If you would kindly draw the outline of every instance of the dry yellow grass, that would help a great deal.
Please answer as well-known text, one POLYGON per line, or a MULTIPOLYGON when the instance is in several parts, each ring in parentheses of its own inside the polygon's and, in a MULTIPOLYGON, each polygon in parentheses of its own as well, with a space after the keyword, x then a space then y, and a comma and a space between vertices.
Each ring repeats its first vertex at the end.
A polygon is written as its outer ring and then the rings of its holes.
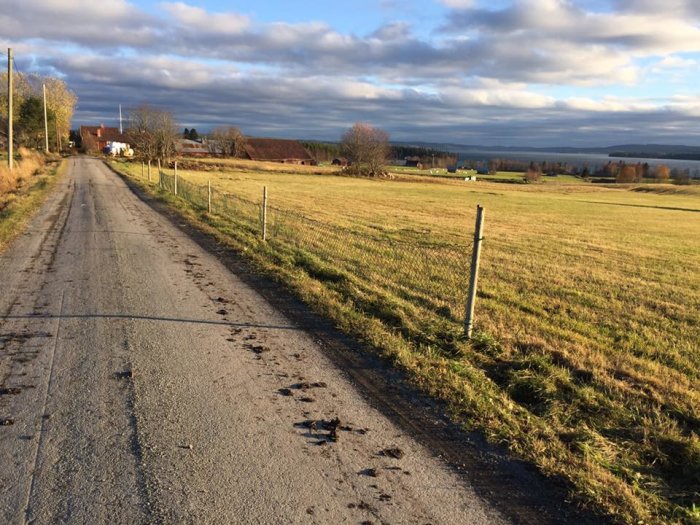
POLYGON ((18 151, 20 159, 16 160, 14 169, 10 170, 6 163, 0 164, 0 198, 5 197, 10 193, 18 189, 21 184, 28 179, 42 167, 44 163, 44 157, 35 152, 22 148, 18 151))
POLYGON ((59 157, 47 157, 38 153, 22 149, 20 152, 21 158, 11 172, 5 165, 0 170, 0 251, 15 237, 19 234, 26 223, 41 204, 58 177, 53 175, 60 175, 64 163, 59 166, 59 157))
MULTIPOLYGON (((413 239, 417 233, 437 241, 467 242, 471 234, 474 207, 478 202, 487 208, 487 221, 477 319, 478 337, 470 344, 458 340, 459 316, 431 316, 407 298, 390 294, 376 283, 364 283, 359 298, 357 281, 340 278, 352 271, 346 264, 363 257, 349 246, 336 256, 311 245, 293 248, 301 252, 285 259, 246 235, 224 216, 189 215, 220 232, 293 286, 300 295, 343 327, 390 356, 428 391, 449 401, 456 415, 538 465, 544 472, 568 478, 580 500, 616 517, 622 522, 693 523, 700 519, 700 417, 700 194, 697 187, 654 185, 613 188, 590 185, 513 185, 428 179, 373 180, 279 172, 226 170, 221 172, 181 172, 182 179, 204 185, 212 177, 214 187, 259 202, 263 184, 269 187, 271 204, 338 226, 381 231, 413 239), (337 273, 310 272, 307 257, 318 256, 337 273), (372 291, 384 300, 380 308, 365 299, 372 291)), ((293 247, 280 243, 275 249, 289 255, 293 247)))

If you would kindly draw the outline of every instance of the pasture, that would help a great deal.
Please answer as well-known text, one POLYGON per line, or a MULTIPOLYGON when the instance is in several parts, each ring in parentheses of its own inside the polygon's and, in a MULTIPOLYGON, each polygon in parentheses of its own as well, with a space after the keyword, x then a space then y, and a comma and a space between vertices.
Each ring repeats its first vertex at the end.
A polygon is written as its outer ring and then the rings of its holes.
MULTIPOLYGON (((476 318, 477 336, 469 343, 460 337, 462 310, 453 304, 447 310, 427 307, 422 276, 402 275, 388 287, 386 272, 368 273, 362 283, 362 250, 350 242, 340 250, 290 240, 305 235, 303 225, 291 222, 285 237, 271 245, 236 232, 235 220, 216 210, 211 215, 161 191, 141 178, 141 164, 115 163, 117 168, 182 210, 183 214, 241 249, 341 327, 391 359, 425 390, 448 401, 456 419, 500 442, 547 473, 565 478, 579 501, 624 522, 692 523, 700 518, 700 262, 700 187, 661 185, 606 187, 569 181, 529 185, 474 182, 408 175, 389 180, 372 180, 333 175, 331 168, 276 166, 190 164, 198 170, 179 170, 182 180, 204 187, 210 179, 215 190, 259 203, 263 186, 268 186, 270 205, 317 221, 336 231, 348 230, 409 243, 442 243, 463 251, 465 266, 451 259, 441 264, 442 272, 462 272, 467 267, 476 204, 486 207, 486 221, 476 318), (307 258, 312 258, 327 271, 311 271, 307 258), (374 287, 382 302, 367 300, 374 287), (414 287, 422 293, 407 294, 414 287)), ((457 303, 466 293, 464 276, 451 281, 457 303)), ((377 260, 392 268, 394 252, 388 247, 377 260)))

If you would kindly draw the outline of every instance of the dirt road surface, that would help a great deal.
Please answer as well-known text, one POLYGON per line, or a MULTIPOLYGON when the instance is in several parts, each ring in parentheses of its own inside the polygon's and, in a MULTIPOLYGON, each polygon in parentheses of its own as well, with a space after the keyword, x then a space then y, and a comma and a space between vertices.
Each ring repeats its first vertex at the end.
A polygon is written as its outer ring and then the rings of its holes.
POLYGON ((315 338, 290 320, 248 284, 133 193, 122 180, 96 159, 70 158, 68 172, 26 232, 0 256, 0 523, 336 523, 497 524, 510 522, 470 481, 373 403, 345 371, 339 369, 315 338))

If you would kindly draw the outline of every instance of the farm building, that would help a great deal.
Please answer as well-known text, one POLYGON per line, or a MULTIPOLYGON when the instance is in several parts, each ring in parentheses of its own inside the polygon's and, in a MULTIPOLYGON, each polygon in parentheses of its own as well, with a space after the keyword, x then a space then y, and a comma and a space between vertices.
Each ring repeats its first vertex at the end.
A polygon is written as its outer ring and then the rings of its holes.
POLYGON ((208 144, 201 142, 188 139, 179 139, 176 143, 176 149, 178 154, 183 156, 202 157, 210 156, 211 154, 208 144))
POLYGON ((245 146, 245 156, 252 160, 274 162, 309 165, 315 165, 316 161, 298 141, 290 140, 263 138, 247 138, 245 146))
POLYGON ((331 164, 335 166, 349 166, 350 162, 347 158, 343 157, 338 157, 340 158, 335 158, 333 159, 331 164))
POLYGON ((105 127, 103 123, 98 126, 80 126, 80 134, 81 140, 84 145, 92 140, 99 151, 104 150, 109 144, 114 142, 119 143, 129 144, 126 134, 120 133, 118 128, 114 127, 105 127))
POLYGON ((408 167, 417 167, 421 170, 422 166, 420 157, 414 156, 411 157, 406 157, 405 160, 405 166, 408 167))

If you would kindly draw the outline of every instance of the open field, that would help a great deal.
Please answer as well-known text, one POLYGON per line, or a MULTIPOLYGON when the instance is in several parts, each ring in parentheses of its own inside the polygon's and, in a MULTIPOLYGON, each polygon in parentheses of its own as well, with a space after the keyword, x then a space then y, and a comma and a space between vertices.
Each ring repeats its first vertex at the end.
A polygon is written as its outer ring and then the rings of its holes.
MULTIPOLYGON (((317 220, 320 233, 311 235, 316 224, 271 210, 281 225, 267 245, 256 239, 255 205, 246 202, 247 212, 215 207, 213 215, 162 193, 188 217, 243 250, 320 311, 391 358, 429 392, 449 401, 456 417, 538 465, 543 472, 568 479, 579 501, 615 516, 620 522, 693 523, 700 519, 700 391, 700 191, 695 187, 655 185, 612 188, 583 184, 514 185, 413 177, 377 180, 311 174, 297 167, 281 166, 278 172, 249 166, 208 172, 180 171, 182 180, 204 186, 210 178, 220 204, 222 191, 259 203, 263 185, 268 186, 271 206, 317 220), (470 344, 459 338, 465 281, 476 203, 486 207, 486 228, 477 316, 477 337, 470 344), (439 298, 446 282, 455 286, 443 307, 426 297, 425 275, 401 274, 402 242, 430 250, 449 250, 449 256, 432 277, 439 298), (341 236, 345 229, 385 239, 384 250, 370 262, 384 261, 387 269, 367 267, 366 249, 356 234, 341 236), (463 250, 464 261, 453 258, 456 251, 463 250), (236 213, 249 218, 237 222, 236 213)), ((139 164, 117 166, 144 184, 139 164)), ((181 189, 193 195, 200 191, 181 183, 181 189)))

